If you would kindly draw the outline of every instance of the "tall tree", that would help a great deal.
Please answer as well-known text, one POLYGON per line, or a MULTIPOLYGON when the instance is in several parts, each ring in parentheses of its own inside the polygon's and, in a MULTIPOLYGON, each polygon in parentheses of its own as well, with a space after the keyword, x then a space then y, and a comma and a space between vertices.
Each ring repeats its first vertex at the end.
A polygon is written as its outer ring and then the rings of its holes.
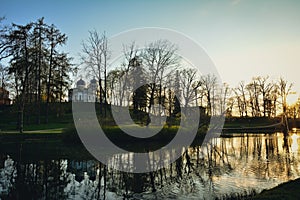
MULTIPOLYGON (((130 72, 132 69, 132 68, 136 66, 135 61, 137 62, 141 62, 142 61, 138 61, 139 54, 140 54, 134 41, 131 44, 127 45, 123 45, 123 54, 125 58, 125 60, 122 64, 122 70, 121 68, 122 73, 120 74, 122 79, 119 92, 120 96, 120 101, 119 105, 123 106, 122 105, 125 99, 123 98, 126 96, 126 92, 130 86, 130 72)), ((127 99, 127 102, 129 106, 129 99, 127 99)))
POLYGON ((196 104, 195 102, 197 102, 197 97, 195 92, 201 87, 201 82, 197 79, 199 79, 197 76, 197 70, 193 69, 189 68, 191 69, 183 69, 180 73, 180 75, 182 94, 184 101, 184 108, 185 108, 189 107, 187 106, 194 102, 196 104))
POLYGON ((69 58, 67 54, 65 53, 61 53, 57 55, 57 57, 54 63, 56 67, 55 68, 53 75, 53 80, 54 78, 53 84, 54 82, 53 92, 55 95, 57 100, 61 103, 65 97, 65 95, 69 86, 70 81, 69 74, 75 74, 77 70, 77 67, 73 68, 71 62, 72 58, 69 58))
POLYGON ((247 107, 246 92, 245 94, 246 87, 244 82, 242 81, 241 81, 238 86, 234 91, 236 95, 239 111, 241 117, 248 116, 247 107))
POLYGON ((9 57, 11 55, 11 51, 8 50, 11 48, 11 43, 10 39, 12 38, 7 37, 7 36, 9 32, 11 27, 8 26, 3 24, 3 22, 5 19, 4 17, 0 17, 0 61, 5 58, 9 57))
POLYGON ((101 35, 95 30, 91 31, 89 31, 89 36, 87 40, 82 42, 82 52, 80 55, 81 60, 85 70, 88 74, 88 75, 93 76, 98 80, 99 88, 100 104, 101 114, 102 112, 102 108, 103 102, 107 103, 107 67, 107 63, 110 56, 110 53, 108 49, 108 40, 106 36, 105 32, 101 35), (102 82, 102 80, 104 76, 104 88, 102 82))
POLYGON ((277 105, 279 90, 278 84, 277 83, 273 83, 273 85, 272 89, 270 93, 271 104, 270 107, 271 105, 270 112, 270 116, 276 117, 277 115, 277 105))
POLYGON ((29 34, 32 27, 32 23, 24 25, 19 25, 13 24, 13 29, 8 36, 11 42, 12 40, 10 52, 13 57, 10 61, 11 65, 9 69, 9 73, 14 75, 16 78, 17 99, 18 107, 18 124, 19 132, 23 134, 24 112, 24 107, 27 99, 28 87, 29 74, 31 70, 30 68, 29 55, 29 34))
POLYGON ((111 101, 108 103, 118 105, 119 100, 120 98, 117 91, 119 88, 118 89, 118 84, 120 83, 119 79, 121 78, 122 71, 118 69, 114 69, 110 71, 109 71, 107 76, 108 92, 107 90, 108 99, 111 101))
POLYGON ((227 102, 228 98, 230 95, 231 89, 230 89, 228 84, 227 83, 223 83, 222 87, 220 88, 219 95, 219 100, 220 114, 225 114, 225 112, 227 109, 227 104, 230 108, 231 104, 231 101, 227 102))
POLYGON ((260 77, 257 77, 258 84, 260 91, 261 95, 262 93, 263 107, 263 115, 265 118, 267 113, 267 109, 270 99, 268 97, 270 96, 270 92, 272 88, 272 84, 268 82, 269 77, 267 76, 263 77, 259 76, 260 77))
POLYGON ((52 24, 46 31, 47 35, 46 34, 49 43, 50 49, 48 70, 47 86, 47 90, 46 109, 46 123, 48 123, 49 119, 49 106, 53 85, 54 87, 53 80, 53 73, 55 69, 56 65, 55 64, 57 58, 58 60, 58 56, 57 47, 65 44, 67 40, 67 36, 66 35, 61 33, 60 30, 55 27, 56 26, 52 24))
POLYGON ((214 91, 216 88, 217 80, 215 76, 210 74, 206 74, 208 75, 201 76, 200 80, 201 82, 202 89, 204 90, 204 93, 206 97, 207 103, 207 114, 210 116, 214 115, 213 114, 213 101, 212 103, 214 96, 214 91))
POLYGON ((132 84, 132 85, 135 90, 133 93, 132 102, 133 100, 133 107, 135 111, 138 110, 142 110, 146 112, 147 100, 147 91, 148 87, 146 83, 146 76, 144 70, 142 66, 142 60, 137 56, 131 60, 131 62, 132 68, 130 73, 132 84))
POLYGON ((278 82, 279 90, 279 94, 281 98, 282 114, 285 115, 287 111, 287 98, 288 96, 291 91, 293 84, 291 83, 287 83, 289 82, 281 77, 278 82))
POLYGON ((256 77, 255 76, 249 84, 247 84, 246 88, 249 94, 249 101, 251 108, 251 112, 253 117, 260 117, 261 115, 260 106, 259 97, 261 93, 259 92, 261 91, 256 77))
POLYGON ((46 63, 46 53, 47 53, 45 45, 46 35, 46 31, 48 27, 44 22, 44 18, 40 18, 34 24, 34 28, 32 36, 32 44, 34 45, 35 55, 35 76, 36 92, 35 99, 36 107, 35 105, 36 111, 36 123, 39 124, 41 123, 41 105, 42 101, 41 97, 42 93, 42 76, 45 69, 46 63))
POLYGON ((50 101, 55 101, 63 98, 62 92, 58 93, 61 95, 55 95, 55 92, 62 88, 66 89, 69 75, 73 68, 70 62, 70 58, 65 54, 60 52, 58 47, 65 44, 67 37, 63 34, 53 25, 49 26, 44 23, 42 18, 37 21, 37 22, 24 25, 19 25, 13 24, 11 29, 5 37, 10 41, 9 48, 10 59, 9 74, 11 78, 15 92, 15 99, 16 105, 18 105, 19 117, 18 123, 20 132, 23 132, 24 114, 27 122, 30 123, 30 117, 36 113, 36 122, 40 124, 40 106, 44 95, 46 102, 46 122, 48 122, 49 108, 50 101))
MULTIPOLYGON (((162 103, 162 92, 163 94, 162 86, 164 79, 168 76, 172 69, 174 70, 177 66, 179 62, 179 57, 176 55, 177 47, 173 44, 167 40, 159 40, 151 43, 146 46, 144 50, 142 55, 148 76, 149 90, 149 98, 148 113, 155 111, 156 110, 151 110, 151 106, 154 105, 155 96, 157 96, 159 103, 162 103)), ((160 109, 158 112, 160 113, 160 109)))
MULTIPOLYGON (((181 93, 182 91, 180 85, 180 74, 179 70, 176 70, 175 73, 175 78, 173 88, 174 92, 173 103, 174 101, 174 106, 173 113, 172 113, 174 116, 180 112, 181 111, 180 109, 181 93)), ((171 94, 171 91, 170 92, 171 94)))

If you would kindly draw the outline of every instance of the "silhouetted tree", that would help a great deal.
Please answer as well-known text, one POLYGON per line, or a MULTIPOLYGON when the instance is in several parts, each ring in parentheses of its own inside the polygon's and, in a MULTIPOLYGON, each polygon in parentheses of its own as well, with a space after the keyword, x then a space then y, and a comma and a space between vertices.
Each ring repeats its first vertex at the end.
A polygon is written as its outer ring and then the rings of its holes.
POLYGON ((130 73, 133 87, 137 89, 133 92, 132 102, 133 100, 133 109, 136 110, 141 110, 146 112, 147 102, 147 91, 148 87, 146 83, 146 78, 144 70, 142 66, 141 58, 140 60, 139 57, 135 56, 131 61, 131 65, 133 66, 130 73))
POLYGON ((13 29, 8 36, 11 42, 12 40, 10 52, 13 56, 10 62, 11 65, 9 69, 9 73, 14 75, 16 79, 15 85, 17 92, 18 113, 19 115, 18 126, 20 133, 23 133, 24 114, 24 110, 25 102, 27 98, 28 88, 29 72, 30 74, 31 68, 29 58, 29 32, 32 27, 32 23, 24 25, 19 25, 13 24, 13 29))
POLYGON ((258 78, 257 76, 258 86, 259 84, 260 93, 262 94, 263 106, 263 116, 266 117, 267 112, 268 104, 270 104, 269 98, 272 87, 272 84, 268 82, 269 77, 268 76, 264 77, 259 76, 258 78))
POLYGON ((46 31, 46 36, 49 43, 50 50, 50 54, 48 56, 49 61, 48 70, 47 86, 46 113, 46 123, 48 123, 49 117, 49 110, 50 96, 53 91, 54 81, 53 74, 57 67, 56 63, 58 58, 59 58, 59 54, 57 51, 57 47, 65 44, 67 40, 67 36, 66 35, 61 33, 59 29, 58 29, 52 24, 46 31))
POLYGON ((282 114, 285 115, 287 110, 287 97, 291 91, 293 85, 292 83, 288 83, 288 81, 283 79, 282 77, 281 77, 278 82, 279 90, 279 94, 281 98, 281 103, 280 101, 282 108, 282 114))
MULTIPOLYGON (((91 31, 89 31, 89 36, 87 40, 82 42, 82 52, 80 56, 81 58, 82 64, 84 65, 84 69, 87 71, 88 75, 93 76, 98 80, 99 87, 100 109, 102 114, 102 112, 103 102, 107 103, 107 62, 109 58, 110 54, 108 50, 108 40, 106 36, 105 32, 101 35, 95 30, 91 31), (102 82, 104 77, 104 88, 102 82)), ((106 113, 106 108, 105 111, 106 113)))
POLYGON ((234 91, 235 94, 237 99, 238 108, 240 115, 240 117, 248 116, 247 107, 246 92, 245 94, 246 87, 244 82, 242 81, 241 81, 238 86, 234 91))
POLYGON ((213 113, 213 101, 212 103, 214 96, 214 91, 216 88, 217 80, 215 76, 210 74, 202 76, 201 75, 200 82, 201 80, 201 85, 204 92, 205 97, 206 95, 207 105, 207 115, 211 116, 213 113))
POLYGON ((12 38, 7 37, 8 34, 11 27, 7 26, 9 25, 4 25, 3 22, 5 19, 5 17, 0 17, 0 61, 5 58, 6 58, 10 56, 12 52, 8 50, 11 48, 11 43, 10 39, 12 38))
POLYGON ((200 88, 202 83, 200 82, 198 77, 197 76, 197 70, 193 69, 182 69, 180 73, 180 80, 181 86, 180 84, 182 90, 182 94, 184 101, 184 107, 187 108, 189 104, 190 104, 193 102, 196 104, 195 102, 197 102, 197 97, 195 92, 200 88))
MULTIPOLYGON (((155 99, 157 96, 158 103, 162 103, 162 95, 163 91, 162 88, 163 82, 170 72, 172 68, 174 69, 178 65, 179 59, 176 53, 177 49, 175 45, 166 40, 158 40, 147 45, 144 50, 142 56, 146 70, 146 72, 148 75, 149 96, 148 113, 153 112, 150 107, 155 104, 155 99)), ((160 113, 160 109, 158 112, 160 113)))
POLYGON ((70 72, 74 71, 73 65, 70 64, 70 59, 66 53, 61 53, 58 48, 60 46, 65 44, 67 39, 66 35, 61 33, 54 25, 50 26, 44 23, 43 18, 34 23, 29 23, 25 25, 19 25, 13 24, 12 27, 5 37, 10 41, 9 48, 10 60, 9 73, 14 90, 15 96, 15 102, 17 103, 19 112, 19 129, 21 133, 23 131, 24 111, 26 111, 27 122, 30 123, 30 116, 36 113, 36 122, 40 124, 40 106, 42 101, 46 100, 46 122, 48 122, 49 108, 49 102, 61 101, 63 97, 63 92, 67 89, 68 85, 70 72), (25 104, 27 104, 25 110, 25 104))

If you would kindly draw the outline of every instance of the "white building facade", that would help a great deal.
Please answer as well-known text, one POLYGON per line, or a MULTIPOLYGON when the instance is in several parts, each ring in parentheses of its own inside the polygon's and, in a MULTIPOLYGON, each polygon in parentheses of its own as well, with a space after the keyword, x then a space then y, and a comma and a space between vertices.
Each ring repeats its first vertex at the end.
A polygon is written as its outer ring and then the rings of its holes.
POLYGON ((80 102, 97 102, 98 100, 97 96, 98 86, 97 81, 95 78, 91 80, 89 85, 86 85, 85 81, 81 79, 76 83, 76 88, 70 89, 69 92, 69 101, 80 102))

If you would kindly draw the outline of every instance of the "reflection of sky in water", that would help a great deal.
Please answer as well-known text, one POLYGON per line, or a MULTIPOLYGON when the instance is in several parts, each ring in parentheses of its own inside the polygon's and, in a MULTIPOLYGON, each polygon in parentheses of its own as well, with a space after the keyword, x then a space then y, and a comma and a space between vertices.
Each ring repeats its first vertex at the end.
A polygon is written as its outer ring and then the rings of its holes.
POLYGON ((299 135, 293 133, 288 140, 289 144, 285 146, 284 138, 282 133, 279 133, 271 135, 266 134, 261 136, 255 135, 251 137, 238 137, 227 139, 218 139, 217 146, 225 145, 226 147, 229 163, 234 167, 233 171, 213 178, 217 191, 222 192, 227 191, 227 193, 242 192, 250 188, 252 188, 259 191, 273 187, 283 182, 300 177, 299 176, 299 154, 298 156, 299 135))
POLYGON ((295 153, 299 152, 298 151, 299 146, 298 145, 298 141, 299 135, 296 134, 296 133, 292 133, 294 134, 291 136, 292 143, 291 144, 291 151, 295 153))
POLYGON ((215 187, 215 192, 220 194, 229 193, 234 193, 238 192, 242 193, 252 188, 259 192, 264 189, 274 187, 283 182, 300 177, 299 176, 299 166, 298 155, 293 153, 294 149, 297 153, 298 146, 297 141, 298 135, 293 135, 294 143, 285 144, 284 141, 283 134, 279 133, 274 135, 254 135, 251 137, 237 137, 230 139, 219 139, 218 148, 226 146, 228 161, 233 168, 233 170, 219 176, 214 176, 213 180, 215 187))

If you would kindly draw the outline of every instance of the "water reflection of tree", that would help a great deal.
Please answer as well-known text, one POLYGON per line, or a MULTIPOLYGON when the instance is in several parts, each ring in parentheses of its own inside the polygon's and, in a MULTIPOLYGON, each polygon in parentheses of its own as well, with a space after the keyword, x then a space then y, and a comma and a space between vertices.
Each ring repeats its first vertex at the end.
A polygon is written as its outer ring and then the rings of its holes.
POLYGON ((289 180, 291 175, 290 173, 292 164, 291 162, 295 162, 296 160, 291 158, 292 155, 289 150, 290 146, 288 137, 281 134, 278 136, 274 135, 270 135, 266 134, 268 135, 253 137, 254 136, 248 137, 241 137, 240 142, 241 147, 239 148, 244 151, 239 153, 245 157, 251 158, 250 163, 251 163, 249 172, 254 173, 257 178, 265 179, 269 179, 273 177, 279 176, 280 179, 289 180), (280 145, 283 136, 283 144, 281 147, 280 145), (249 140, 250 137, 251 141, 246 143, 245 140, 249 140))
POLYGON ((27 162, 22 162, 22 158, 20 153, 19 159, 16 163, 16 167, 18 172, 16 182, 9 195, 9 198, 21 199, 21 197, 27 199, 63 199, 76 196, 81 185, 86 185, 85 189, 81 190, 81 197, 85 195, 94 199, 106 199, 106 189, 119 195, 128 198, 135 194, 148 191, 155 192, 169 186, 176 184, 178 188, 187 192, 194 191, 197 180, 200 180, 201 184, 205 187, 210 184, 213 189, 213 183, 212 179, 214 171, 220 163, 220 161, 225 162, 223 158, 218 158, 218 156, 223 157, 225 148, 220 149, 216 148, 208 148, 209 152, 206 158, 199 146, 186 150, 182 157, 177 159, 175 163, 171 164, 169 168, 163 168, 153 172, 141 174, 125 173, 109 169, 101 163, 95 161, 91 162, 90 167, 88 167, 87 161, 67 161, 63 159, 53 160, 43 160, 27 162), (78 176, 72 175, 66 172, 66 166, 68 163, 68 171, 76 173, 78 176), (69 193, 66 193, 65 188, 71 184, 69 193), (210 176, 205 177, 207 167, 208 167, 210 176), (96 187, 88 187, 91 183, 96 183, 96 187), (83 174, 87 171, 91 176, 83 174), (80 168, 77 166, 85 166, 80 168))
MULTIPOLYGON (((218 138, 214 139, 204 147, 196 146, 184 150, 183 155, 168 167, 152 172, 139 174, 129 173, 125 173, 108 168, 104 165, 94 160, 68 160, 62 159, 30 161, 23 162, 21 156, 16 160, 17 178, 8 198, 17 198, 23 197, 27 199, 59 199, 72 198, 77 196, 84 199, 110 199, 114 193, 117 197, 126 199, 135 198, 141 198, 148 195, 155 195, 148 198, 158 198, 166 196, 171 197, 180 193, 187 196, 194 193, 201 194, 205 193, 216 196, 221 193, 222 187, 218 182, 224 174, 237 174, 242 177, 253 177, 260 180, 269 180, 278 179, 283 181, 288 180, 299 174, 297 167, 298 163, 297 154, 291 153, 291 138, 285 138, 282 134, 272 135, 264 135, 254 136, 249 134, 243 137, 225 138, 218 138)), ((127 156, 119 156, 116 161, 120 164, 128 163, 132 162, 133 157, 127 156)))
POLYGON ((64 176, 62 176, 61 161, 59 160, 55 161, 53 160, 51 161, 40 161, 29 163, 23 163, 17 162, 16 164, 17 172, 17 176, 16 181, 11 190, 8 196, 9 199, 43 199, 41 198, 50 199, 64 199, 64 194, 63 190, 66 185, 66 180, 64 176))

